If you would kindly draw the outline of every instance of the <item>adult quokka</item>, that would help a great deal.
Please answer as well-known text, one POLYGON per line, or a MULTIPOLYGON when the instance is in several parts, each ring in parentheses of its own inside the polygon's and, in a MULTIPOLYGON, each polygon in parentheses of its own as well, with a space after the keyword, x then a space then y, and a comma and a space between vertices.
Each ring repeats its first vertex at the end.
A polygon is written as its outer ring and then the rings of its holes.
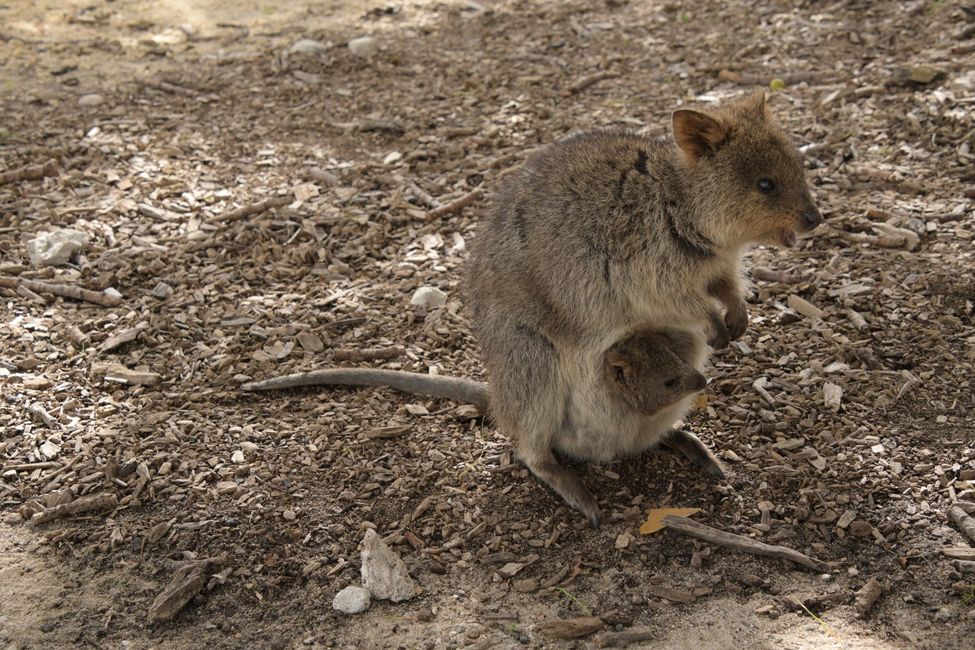
POLYGON ((578 479, 568 480, 553 451, 584 460, 603 461, 639 453, 669 438, 704 447, 690 434, 671 430, 690 407, 690 396, 663 411, 639 431, 605 428, 606 416, 596 411, 605 351, 636 327, 665 327, 689 332, 692 339, 684 357, 700 372, 709 354, 707 342, 717 347, 743 334, 748 323, 742 285, 741 255, 749 244, 794 245, 797 232, 812 230, 822 219, 810 196, 799 155, 769 113, 764 93, 758 93, 703 111, 682 109, 672 113, 673 142, 651 139, 628 131, 590 131, 572 135, 543 149, 508 176, 472 246, 467 283, 473 330, 480 344, 488 377, 491 415, 501 430, 515 441, 518 456, 532 472, 595 523, 600 512, 595 499, 578 479))

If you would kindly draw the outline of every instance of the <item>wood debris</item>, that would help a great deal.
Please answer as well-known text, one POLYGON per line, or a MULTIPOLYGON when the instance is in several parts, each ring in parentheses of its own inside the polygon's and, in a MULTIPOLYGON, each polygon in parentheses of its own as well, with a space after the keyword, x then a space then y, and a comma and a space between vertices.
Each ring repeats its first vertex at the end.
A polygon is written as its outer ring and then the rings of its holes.
POLYGON ((29 165, 5 172, 0 173, 0 186, 24 180, 37 180, 45 177, 58 175, 58 165, 57 161, 53 159, 39 165, 29 165))
POLYGON ((771 545, 740 535, 719 530, 685 518, 670 515, 663 518, 663 522, 667 528, 706 541, 747 553, 788 560, 802 566, 821 573, 829 572, 829 566, 824 562, 812 558, 792 549, 783 546, 771 545))
POLYGON ((967 514, 963 508, 958 505, 952 505, 948 511, 948 516, 951 522, 970 540, 975 544, 975 519, 967 514))
POLYGON ((4 277, 0 276, 0 287, 17 288, 39 293, 48 293, 58 296, 91 303, 106 307, 113 307, 122 304, 122 297, 117 291, 109 290, 99 292, 65 284, 51 283, 23 278, 4 277))
POLYGON ((854 606, 858 616, 863 617, 867 616, 875 604, 883 593, 883 586, 878 579, 872 576, 856 594, 854 606))
POLYGON ((113 510, 118 506, 118 499, 115 494, 107 493, 80 497, 67 503, 60 504, 37 513, 30 518, 31 525, 36 526, 63 518, 91 512, 103 512, 113 510))
POLYGON ((601 630, 605 625, 600 618, 589 616, 566 619, 556 619, 543 622, 539 626, 539 631, 544 635, 556 639, 567 640, 580 638, 601 630))

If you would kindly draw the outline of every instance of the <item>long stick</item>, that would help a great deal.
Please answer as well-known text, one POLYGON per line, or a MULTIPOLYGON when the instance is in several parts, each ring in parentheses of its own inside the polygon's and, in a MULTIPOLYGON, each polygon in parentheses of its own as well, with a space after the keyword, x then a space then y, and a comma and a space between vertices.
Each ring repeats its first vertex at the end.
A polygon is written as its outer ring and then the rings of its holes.
POLYGON ((961 507, 954 505, 948 510, 949 519, 973 542, 975 542, 975 518, 968 515, 961 507))
POLYGON ((430 211, 426 214, 427 218, 438 218, 453 213, 457 212, 466 207, 481 197, 483 191, 479 188, 474 190, 454 201, 448 204, 430 211))
POLYGON ((284 196, 274 197, 268 198, 258 203, 246 206, 217 215, 210 217, 207 221, 214 222, 226 222, 235 221, 256 214, 262 213, 273 208, 282 207, 291 203, 295 200, 291 194, 284 196))
POLYGON ((0 276, 0 287, 16 288, 20 286, 35 292, 46 292, 59 296, 88 302, 107 307, 118 306, 122 301, 120 296, 85 289, 71 285, 50 283, 28 279, 4 276, 0 276))
POLYGON ((37 525, 65 517, 92 511, 103 511, 114 510, 118 505, 118 498, 109 492, 96 495, 81 497, 71 502, 53 507, 35 514, 30 520, 31 525, 37 525))
POLYGON ((22 180, 35 180, 50 176, 55 176, 58 172, 57 160, 52 159, 41 165, 26 166, 0 174, 0 186, 22 180))
POLYGON ((783 546, 771 545, 740 535, 722 531, 688 519, 667 514, 662 520, 667 528, 713 543, 748 553, 788 560, 817 572, 825 573, 830 570, 829 566, 824 562, 812 558, 792 549, 783 546))

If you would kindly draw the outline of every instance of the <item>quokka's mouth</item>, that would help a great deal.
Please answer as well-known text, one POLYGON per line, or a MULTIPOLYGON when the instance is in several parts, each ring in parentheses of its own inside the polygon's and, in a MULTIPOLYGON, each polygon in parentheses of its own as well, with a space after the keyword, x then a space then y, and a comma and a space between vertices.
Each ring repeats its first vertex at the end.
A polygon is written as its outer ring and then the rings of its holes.
POLYGON ((782 228, 779 233, 779 240, 782 245, 787 248, 793 247, 796 243, 797 239, 795 230, 788 228, 782 228))

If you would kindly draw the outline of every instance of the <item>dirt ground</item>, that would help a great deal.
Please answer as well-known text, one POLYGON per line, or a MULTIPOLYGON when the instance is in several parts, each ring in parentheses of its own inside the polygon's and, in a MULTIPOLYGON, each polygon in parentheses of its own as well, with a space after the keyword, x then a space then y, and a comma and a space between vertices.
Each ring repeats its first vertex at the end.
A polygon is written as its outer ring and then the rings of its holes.
POLYGON ((975 648, 975 577, 943 554, 943 547, 973 545, 946 516, 952 503, 975 504, 975 283, 975 27, 975 5, 951 2, 520 2, 300 2, 0 0, 0 173, 55 159, 58 174, 0 185, 0 276, 117 290, 121 304, 107 307, 16 286, 0 286, 0 507, 0 640, 9 648, 589 647, 595 637, 559 642, 542 632, 545 620, 601 616, 608 630, 646 627, 660 648, 975 648), (517 464, 505 436, 458 405, 371 388, 242 394, 241 382, 339 363, 484 378, 461 297, 463 263, 498 178, 536 148, 581 127, 627 127, 666 137, 670 112, 682 104, 713 102, 758 86, 774 89, 771 107, 806 157, 812 191, 828 222, 790 251, 756 248, 747 258, 755 277, 749 333, 712 359, 708 400, 686 423, 725 460, 728 482, 710 484, 683 460, 663 452, 600 466, 580 467, 606 515, 595 531, 517 464), (331 609, 333 595, 359 580, 359 545, 366 527, 374 527, 403 558, 422 593, 405 603, 375 602, 366 613, 350 616, 331 609), (701 507, 695 520, 798 550, 830 563, 828 575, 692 540, 672 531, 639 535, 647 508, 701 507), (149 623, 149 606, 186 561, 214 557, 201 592, 169 622, 149 623), (57 269, 31 267, 25 241, 58 227, 87 233, 85 250, 57 269), (33 526, 24 519, 73 497, 114 495, 119 506, 33 526), (868 616, 857 617, 852 596, 873 576, 885 592, 868 616), (442 289, 448 302, 430 311, 411 305, 411 295, 423 285, 442 289), (464 209, 428 214, 479 188, 485 192, 464 209), (337 362, 346 353, 381 358, 337 362))

